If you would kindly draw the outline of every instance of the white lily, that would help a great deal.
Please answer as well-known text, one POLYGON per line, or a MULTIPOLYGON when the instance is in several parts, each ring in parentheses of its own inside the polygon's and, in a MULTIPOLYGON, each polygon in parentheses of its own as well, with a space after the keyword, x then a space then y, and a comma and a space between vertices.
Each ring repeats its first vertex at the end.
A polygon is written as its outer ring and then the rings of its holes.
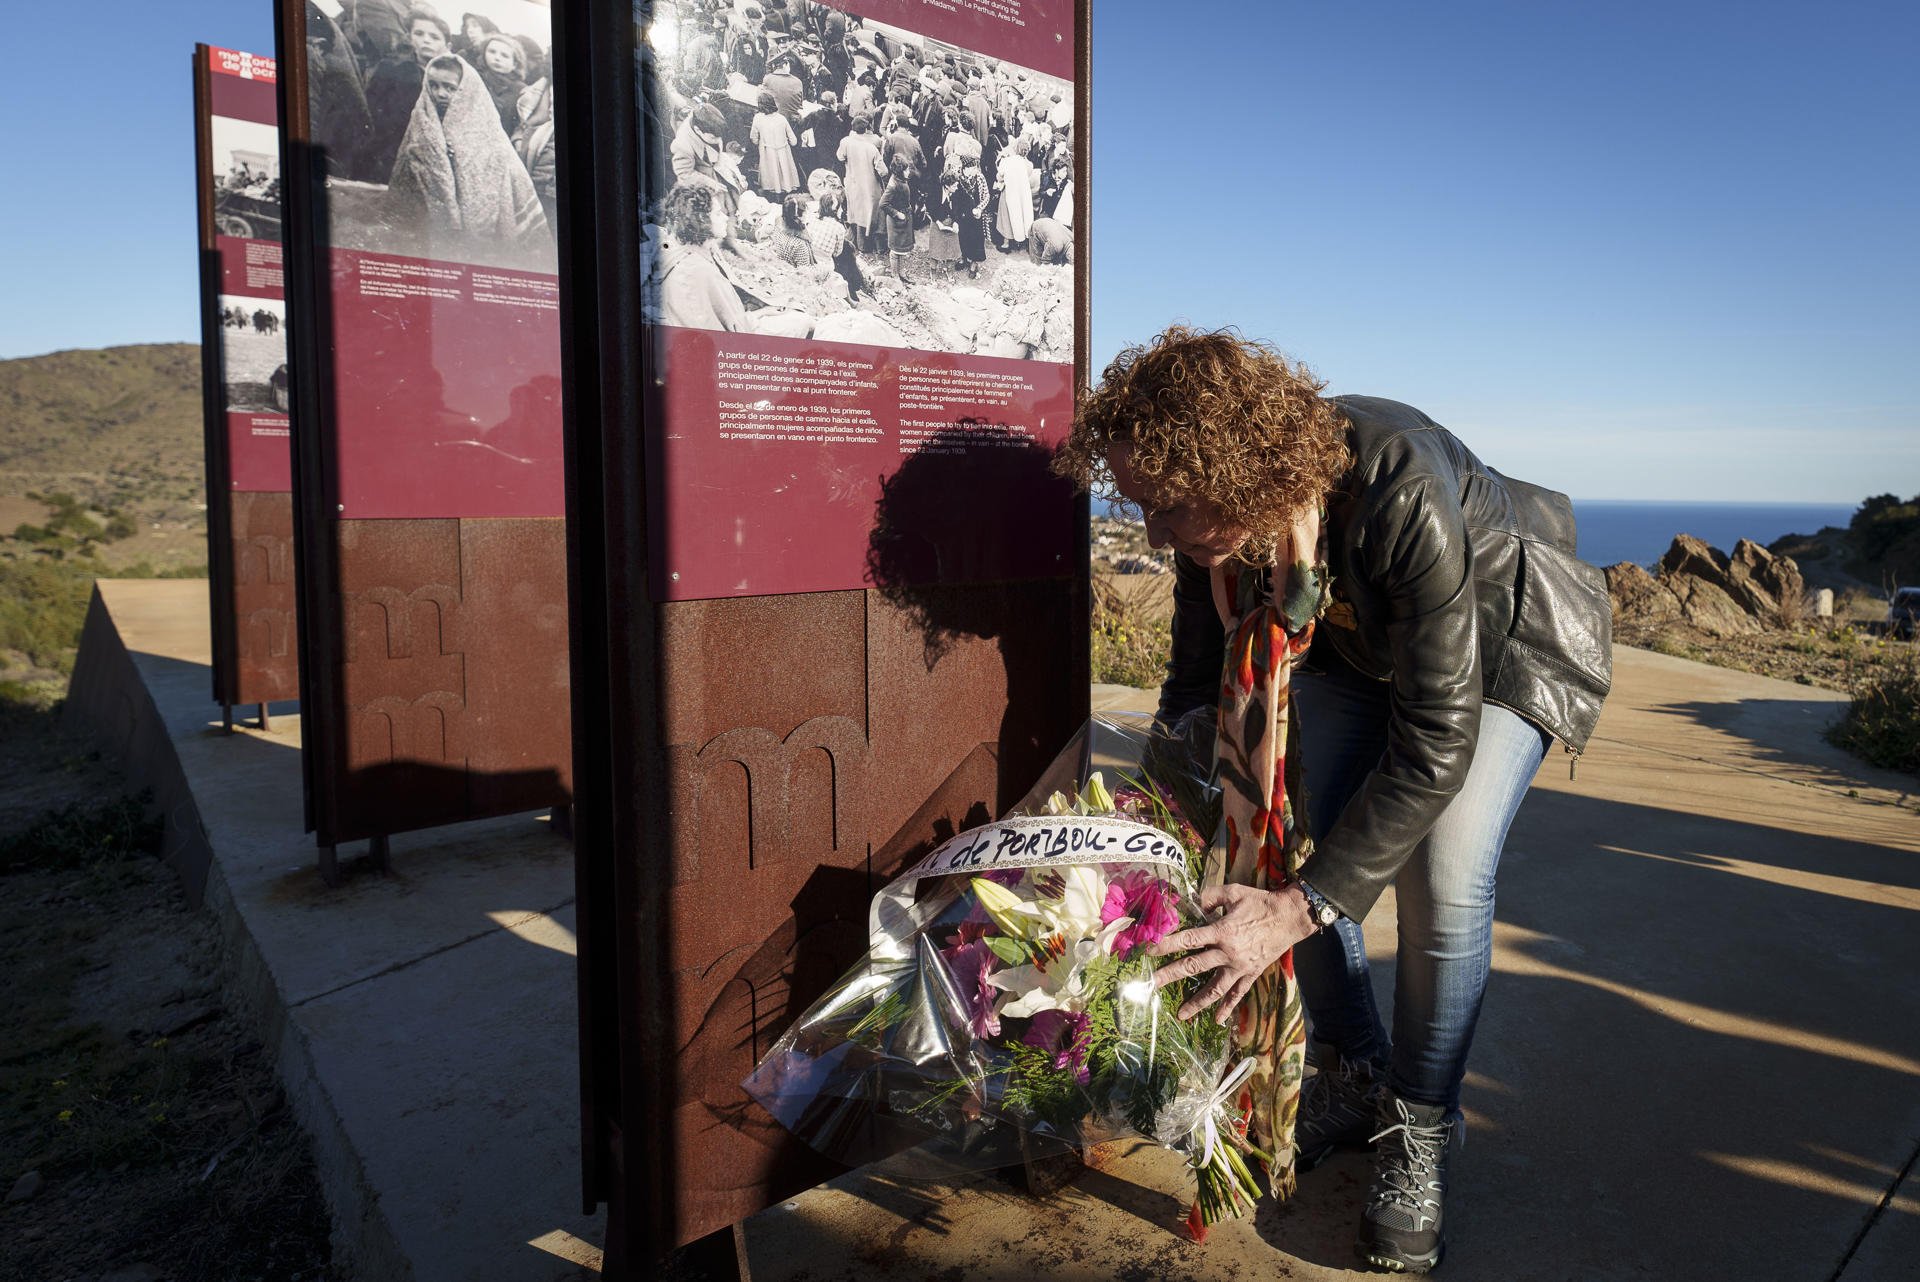
POLYGON ((1043 895, 1030 900, 986 878, 973 878, 972 888, 979 903, 1005 935, 1031 940, 1058 935, 1071 942, 1097 935, 1102 929, 1101 916, 1107 893, 1107 879, 1096 865, 1068 865, 1058 870, 1061 886, 1059 896, 1043 895))
POLYGON ((1092 865, 1069 865, 1059 870, 1065 887, 1058 899, 1044 898, 1038 901, 1039 909, 1051 928, 1048 933, 1059 933, 1074 941, 1097 935, 1102 929, 1101 916, 1107 893, 1107 880, 1099 868, 1092 865))
POLYGON ((996 1007, 996 1013, 1004 1017, 1025 1018, 1049 1009, 1077 1011, 1083 1001, 1086 987, 1084 971, 1087 964, 1110 951, 1112 939, 1130 924, 1130 919, 1122 918, 1111 923, 1092 937, 1073 942, 1044 966, 1022 965, 999 970, 989 977, 989 983, 1008 994, 996 1007))

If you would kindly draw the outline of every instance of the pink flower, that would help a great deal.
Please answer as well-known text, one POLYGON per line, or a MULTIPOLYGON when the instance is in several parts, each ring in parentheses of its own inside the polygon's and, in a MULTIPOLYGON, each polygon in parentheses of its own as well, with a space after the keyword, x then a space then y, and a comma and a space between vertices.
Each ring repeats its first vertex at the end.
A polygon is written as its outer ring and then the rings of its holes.
POLYGON ((1002 1031, 999 1017, 993 1008, 1001 993, 988 980, 998 960, 984 941, 976 939, 941 951, 941 956, 967 1009, 969 1027, 974 1036, 982 1038, 998 1037, 1002 1031))
POLYGON ((1035 1014, 1023 1039, 1024 1044, 1052 1053, 1054 1069, 1073 1069, 1077 1083, 1086 1084, 1091 1076, 1086 1064, 1090 1044, 1090 1019, 1086 1014, 1050 1009, 1035 1014))
POLYGON ((947 938, 947 947, 952 949, 981 940, 990 933, 991 923, 984 911, 976 902, 972 913, 965 919, 958 923, 955 932, 947 938))
POLYGON ((1113 941, 1113 953, 1124 957, 1141 947, 1154 943, 1177 928, 1179 924, 1173 888, 1164 880, 1144 870, 1135 869, 1110 882, 1101 914, 1103 926, 1123 917, 1131 919, 1132 924, 1121 931, 1113 941))

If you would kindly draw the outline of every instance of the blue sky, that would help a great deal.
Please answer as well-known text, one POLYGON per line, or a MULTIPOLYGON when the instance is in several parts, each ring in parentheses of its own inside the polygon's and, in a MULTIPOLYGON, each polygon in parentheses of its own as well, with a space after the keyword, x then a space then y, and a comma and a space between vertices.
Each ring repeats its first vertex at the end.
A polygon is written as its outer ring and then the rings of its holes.
MULTIPOLYGON (((1095 31, 1094 290, 1096 361, 1178 319, 1266 336, 1319 370, 1336 389, 1407 399, 1455 429, 1493 466, 1586 497, 1853 501, 1871 491, 1920 492, 1920 12, 1904 3, 1427 3, 1098 0, 1095 31)), ((111 0, 107 3, 15 6, 8 25, 21 56, 0 87, 11 147, 0 221, 0 355, 195 337, 189 54, 194 40, 271 53, 271 0, 111 0)))

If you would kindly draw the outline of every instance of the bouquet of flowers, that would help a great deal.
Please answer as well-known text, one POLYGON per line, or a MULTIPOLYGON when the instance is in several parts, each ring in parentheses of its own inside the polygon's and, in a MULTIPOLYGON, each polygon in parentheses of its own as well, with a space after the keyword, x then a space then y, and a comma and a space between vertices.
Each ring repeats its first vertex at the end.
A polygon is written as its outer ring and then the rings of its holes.
POLYGON ((1206 845, 1166 791, 1126 775, 1110 790, 1103 772, 1082 770, 1078 789, 1055 791, 1023 813, 953 836, 879 893, 871 906, 869 955, 789 1028, 744 1086, 775 1118, 819 1149, 846 1161, 861 1161, 913 1145, 920 1163, 949 1170, 1008 1165, 1025 1155, 1138 1135, 1186 1153, 1198 1177, 1193 1231, 1251 1208, 1261 1193, 1255 1170, 1268 1159, 1249 1144, 1235 1096, 1252 1062, 1231 1066, 1230 1031, 1208 1016, 1184 1023, 1175 1014, 1199 978, 1155 987, 1151 944, 1204 918, 1193 898, 1206 845))

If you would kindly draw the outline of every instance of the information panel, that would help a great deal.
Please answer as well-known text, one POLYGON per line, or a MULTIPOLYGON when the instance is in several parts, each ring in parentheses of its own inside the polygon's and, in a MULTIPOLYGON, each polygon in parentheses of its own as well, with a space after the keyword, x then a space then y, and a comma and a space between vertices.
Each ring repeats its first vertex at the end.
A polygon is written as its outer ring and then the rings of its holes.
POLYGON ((458 6, 279 0, 289 162, 288 251, 304 573, 309 817, 325 853, 335 842, 568 803, 570 777, 563 476, 554 193, 552 19, 545 0, 465 0, 458 6))
POLYGON ((640 14, 652 66, 641 87, 654 133, 642 216, 646 315, 664 402, 647 435, 649 473, 675 478, 652 507, 653 595, 673 599, 856 588, 873 581, 870 538, 876 502, 898 473, 954 481, 948 502, 1019 521, 1022 537, 986 546, 948 547, 924 521, 894 578, 948 582, 1030 578, 1062 572, 1073 535, 1068 504, 1046 502, 1046 478, 1020 461, 1059 442, 1071 424, 1074 315, 1072 5, 981 0, 718 10, 698 0, 658 0, 640 14))
POLYGON ((226 704, 262 704, 296 697, 298 687, 293 554, 289 398, 281 237, 281 184, 275 61, 258 55, 201 45, 194 57, 210 584, 215 699, 226 704))
POLYGON ((940 842, 1015 805, 1088 716, 1087 502, 1049 470, 1086 376, 1087 12, 1086 0, 570 1, 555 7, 567 74, 562 98, 563 336, 566 375, 585 1202, 607 1204, 607 1278, 656 1278, 672 1248, 689 1275, 732 1253, 727 1226, 833 1172, 743 1093, 739 1084, 794 1017, 863 952, 873 891, 940 842))
POLYGON ((207 48, 209 145, 203 161, 220 268, 218 295, 212 300, 220 324, 223 404, 227 436, 227 486, 233 490, 285 492, 291 490, 285 320, 280 233, 281 211, 275 63, 271 58, 219 48, 207 48))

